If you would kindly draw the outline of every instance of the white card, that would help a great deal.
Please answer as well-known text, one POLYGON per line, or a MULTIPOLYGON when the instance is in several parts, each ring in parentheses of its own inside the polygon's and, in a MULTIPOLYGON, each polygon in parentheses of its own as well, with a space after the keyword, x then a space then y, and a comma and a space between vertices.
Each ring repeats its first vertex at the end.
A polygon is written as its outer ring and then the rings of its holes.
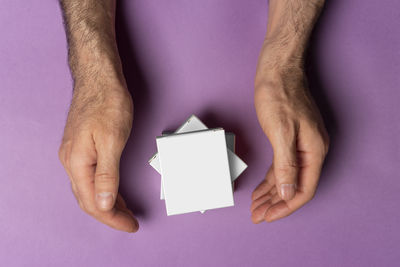
POLYGON ((165 196, 165 201, 168 215, 172 215, 190 212, 226 207, 234 205, 232 188, 224 130, 222 129, 213 129, 195 132, 157 137, 157 147, 159 154, 160 165, 165 196))
MULTIPOLYGON (((231 178, 232 182, 237 179, 240 175, 248 166, 234 153, 231 151, 235 151, 235 136, 227 132, 226 137, 226 141, 228 149, 228 158, 230 169, 231 178)), ((189 119, 184 122, 174 133, 182 133, 203 130, 208 129, 204 123, 193 114, 189 119)), ((149 163, 155 170, 161 174, 159 158, 158 153, 156 153, 150 158, 149 163)), ((162 180, 161 182, 160 199, 164 199, 164 193, 162 184, 162 180)))

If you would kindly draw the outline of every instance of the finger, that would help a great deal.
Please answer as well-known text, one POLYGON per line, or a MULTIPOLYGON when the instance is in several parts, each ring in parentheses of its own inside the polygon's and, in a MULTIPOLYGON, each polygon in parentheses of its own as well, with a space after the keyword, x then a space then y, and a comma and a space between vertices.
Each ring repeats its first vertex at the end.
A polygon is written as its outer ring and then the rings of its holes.
POLYGON ((264 216, 264 220, 268 222, 271 222, 280 219, 289 215, 294 212, 287 204, 288 203, 280 199, 280 201, 270 206, 268 210, 265 212, 264 216))
POLYGON ((70 169, 70 158, 71 148, 71 144, 72 143, 69 142, 62 144, 59 150, 59 158, 69 178, 71 185, 71 190, 79 205, 79 206, 83 206, 80 200, 79 195, 78 189, 73 179, 72 180, 72 175, 70 169))
POLYGON ((260 205, 254 210, 253 211, 251 217, 252 222, 257 224, 258 223, 262 222, 264 219, 265 214, 268 210, 272 204, 271 202, 271 198, 260 205))
POLYGON ((297 189, 295 197, 288 201, 279 201, 274 203, 275 200, 271 200, 273 204, 265 214, 265 221, 273 221, 288 216, 300 208, 312 199, 315 194, 321 172, 324 159, 327 152, 327 142, 320 133, 310 126, 306 124, 303 124, 302 129, 298 132, 297 156, 298 154, 297 163, 299 167, 297 189))
POLYGON ((271 200, 272 196, 272 194, 270 193, 268 193, 259 198, 253 201, 251 205, 250 210, 252 212, 261 205, 270 200, 271 200))
POLYGON ((277 193, 273 195, 272 194, 271 201, 272 205, 273 205, 281 201, 282 200, 279 194, 277 193))
POLYGON ((139 227, 139 224, 137 220, 134 216, 132 212, 127 207, 125 202, 120 194, 118 194, 117 197, 114 208, 109 211, 105 211, 97 210, 93 215, 96 219, 105 224, 117 230, 128 232, 132 233, 138 231, 139 227))
POLYGON ((265 221, 271 222, 282 218, 287 216, 291 214, 300 208, 311 200, 315 194, 318 183, 319 178, 321 171, 321 166, 323 165, 316 162, 315 163, 305 166, 300 169, 299 176, 299 187, 297 192, 294 198, 288 201, 282 201, 273 198, 271 199, 272 205, 269 209, 265 214, 265 221))
POLYGON ((264 195, 273 188, 274 188, 274 178, 272 168, 270 168, 267 173, 265 178, 255 189, 252 194, 252 199, 253 201, 264 195))
POLYGON ((94 178, 95 174, 96 152, 94 149, 94 144, 91 145, 86 142, 77 141, 72 150, 71 155, 71 173, 72 179, 79 193, 81 208, 87 213, 99 221, 115 229, 128 232, 136 232, 139 226, 137 220, 134 218, 132 213, 128 211, 114 208, 108 211, 102 211, 98 209, 95 200, 94 178))
POLYGON ((300 161, 301 170, 299 180, 299 190, 304 193, 305 197, 309 198, 311 199, 315 193, 320 177, 323 164, 327 151, 327 146, 324 140, 320 134, 311 128, 303 125, 303 131, 300 131, 299 136, 299 149, 301 150, 300 155, 301 163, 300 161))
POLYGON ((71 181, 73 183, 83 207, 82 208, 86 210, 88 209, 92 209, 94 204, 94 176, 96 160, 96 151, 95 151, 91 136, 89 133, 87 136, 82 136, 79 139, 75 140, 71 149, 70 158, 69 160, 70 164, 70 169, 69 169, 71 181))
POLYGON ((128 232, 137 232, 139 225, 137 221, 134 217, 131 211, 130 211, 119 201, 118 207, 115 207, 108 211, 103 211, 97 208, 94 197, 94 169, 90 170, 90 168, 82 168, 74 171, 73 179, 80 181, 77 186, 80 193, 81 204, 81 208, 87 213, 99 221, 115 229, 128 232))
POLYGON ((118 194, 119 178, 119 164, 123 146, 118 144, 119 141, 114 139, 111 135, 110 136, 97 138, 96 142, 97 160, 94 183, 96 204, 99 209, 104 211, 111 210, 114 206, 118 194))
POLYGON ((267 193, 260 197, 252 201, 251 209, 250 207, 251 212, 255 210, 258 206, 264 203, 267 199, 271 199, 271 201, 275 200, 277 198, 281 199, 277 191, 275 186, 273 186, 267 193))
POLYGON ((127 206, 125 201, 119 192, 116 200, 116 202, 115 207, 119 209, 127 209, 127 206))
POLYGON ((274 157, 273 166, 277 189, 282 199, 286 200, 290 200, 295 196, 296 192, 298 173, 297 147, 296 136, 295 132, 289 131, 286 136, 284 134, 274 140, 277 140, 274 146, 274 157))
POLYGON ((80 206, 82 206, 82 204, 80 200, 78 191, 77 187, 73 181, 74 180, 70 179, 71 185, 71 190, 73 193, 73 194, 79 205, 80 206))
POLYGON ((137 232, 139 228, 139 224, 137 220, 133 216, 132 212, 128 210, 122 210, 115 208, 111 209, 113 210, 102 212, 104 211, 100 211, 92 216, 96 218, 96 219, 109 226, 117 230, 134 233, 135 232, 137 232))
POLYGON ((116 208, 125 212, 129 213, 129 215, 131 215, 134 219, 135 217, 132 211, 128 208, 126 203, 124 199, 123 198, 119 192, 118 194, 115 206, 116 208))

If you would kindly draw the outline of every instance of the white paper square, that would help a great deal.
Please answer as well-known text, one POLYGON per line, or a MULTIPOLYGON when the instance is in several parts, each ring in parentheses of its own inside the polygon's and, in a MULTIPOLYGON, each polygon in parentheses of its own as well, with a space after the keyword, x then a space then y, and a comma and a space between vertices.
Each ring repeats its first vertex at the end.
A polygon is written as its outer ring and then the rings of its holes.
POLYGON ((225 133, 223 129, 214 129, 195 132, 157 137, 157 148, 159 153, 159 157, 167 211, 167 215, 172 215, 190 212, 226 207, 234 205, 232 188, 225 137, 225 133))
MULTIPOLYGON (((235 138, 234 134, 230 133, 226 133, 226 141, 228 149, 228 158, 231 178, 232 182, 238 178, 243 171, 247 168, 247 164, 245 163, 234 153, 235 149, 235 138)), ((203 130, 208 129, 206 125, 197 117, 195 115, 191 115, 188 120, 185 121, 174 133, 182 133, 203 130)), ((150 158, 149 163, 155 170, 161 174, 159 158, 158 153, 156 153, 150 158)), ((160 198, 161 200, 164 199, 164 193, 161 179, 160 198)))

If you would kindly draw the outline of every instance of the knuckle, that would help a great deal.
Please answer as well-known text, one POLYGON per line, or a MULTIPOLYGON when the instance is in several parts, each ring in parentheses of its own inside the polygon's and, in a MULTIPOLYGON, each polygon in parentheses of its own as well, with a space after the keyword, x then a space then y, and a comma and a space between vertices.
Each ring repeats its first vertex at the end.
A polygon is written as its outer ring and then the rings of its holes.
MULTIPOLYGON (((95 137, 100 140, 103 144, 111 143, 115 142, 120 139, 122 135, 120 134, 119 127, 111 126, 107 125, 107 126, 97 130, 95 137)), ((115 122, 110 122, 110 124, 113 123, 117 123, 115 122)))
POLYGON ((91 159, 89 155, 79 152, 73 151, 66 157, 65 162, 70 168, 73 173, 79 173, 82 169, 83 166, 87 166, 91 159))
POLYGON ((73 183, 72 179, 70 177, 71 190, 73 194, 78 202, 79 203, 81 202, 79 196, 78 191, 76 187, 73 183))
POLYGON ((116 184, 117 182, 117 177, 108 173, 96 173, 95 175, 95 179, 96 183, 101 182, 99 183, 116 184))
POLYGON ((95 135, 95 142, 100 146, 104 149, 102 150, 108 151, 112 153, 118 153, 116 154, 122 153, 122 151, 124 147, 129 136, 129 129, 114 129, 110 130, 104 130, 101 132, 97 132, 95 135))
POLYGON ((70 158, 68 157, 64 157, 64 161, 62 162, 64 166, 64 167, 68 169, 70 165, 70 158))
POLYGON ((329 147, 329 143, 328 143, 324 141, 322 141, 320 147, 321 155, 321 157, 323 160, 328 153, 329 147))
POLYGON ((295 161, 288 160, 282 163, 280 164, 282 164, 281 167, 287 169, 293 169, 293 168, 297 169, 299 167, 297 162, 295 161))
POLYGON ((329 149, 330 143, 330 138, 325 128, 322 128, 319 132, 318 140, 319 140, 320 147, 322 148, 324 155, 326 155, 329 149))
POLYGON ((314 147, 315 151, 319 151, 321 155, 321 158, 325 158, 328 152, 330 143, 329 136, 326 134, 320 134, 316 136, 315 137, 314 142, 315 146, 314 147))
POLYGON ((58 156, 60 161, 63 165, 63 166, 67 168, 69 166, 70 162, 70 157, 69 159, 71 152, 71 146, 70 142, 65 143, 64 141, 60 146, 58 152, 58 156))
POLYGON ((61 145, 58 151, 58 156, 61 163, 64 163, 65 157, 65 147, 64 149, 63 145, 61 145))
POLYGON ((280 177, 285 177, 283 178, 289 177, 289 178, 291 177, 298 171, 299 167, 297 162, 293 161, 288 161, 281 163, 277 163, 275 167, 275 171, 278 173, 280 177))
POLYGON ((323 148, 323 151, 324 155, 327 155, 329 150, 329 144, 325 144, 323 148))

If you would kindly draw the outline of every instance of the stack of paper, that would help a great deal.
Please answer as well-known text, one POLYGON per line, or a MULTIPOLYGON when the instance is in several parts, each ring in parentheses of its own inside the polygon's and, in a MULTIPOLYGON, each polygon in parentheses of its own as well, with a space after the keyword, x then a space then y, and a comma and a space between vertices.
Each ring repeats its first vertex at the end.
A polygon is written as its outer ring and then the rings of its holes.
POLYGON ((235 141, 235 136, 230 133, 226 133, 222 128, 214 129, 209 129, 195 116, 193 115, 172 134, 164 134, 156 139, 158 152, 149 161, 150 165, 161 174, 161 183, 160 198, 165 200, 168 215, 172 215, 198 211, 204 212, 205 210, 231 206, 234 206, 232 183, 248 166, 234 153, 235 141))

